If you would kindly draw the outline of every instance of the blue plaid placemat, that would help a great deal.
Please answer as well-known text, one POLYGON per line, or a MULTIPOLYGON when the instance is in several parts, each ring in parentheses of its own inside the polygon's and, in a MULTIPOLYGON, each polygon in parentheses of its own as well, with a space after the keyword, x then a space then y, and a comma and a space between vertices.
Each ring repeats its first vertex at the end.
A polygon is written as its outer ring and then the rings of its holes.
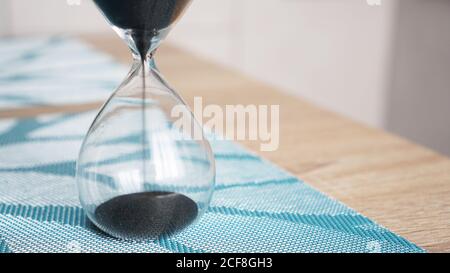
MULTIPOLYGON (((123 241, 111 238, 92 227, 80 206, 74 178, 76 157, 83 137, 95 114, 90 112, 70 115, 46 115, 24 119, 0 119, 0 252, 211 252, 423 252, 422 249, 382 227, 339 202, 326 196, 274 165, 247 151, 235 143, 212 139, 211 142, 217 163, 216 188, 210 209, 199 222, 178 235, 140 243, 123 241)), ((13 78, 9 86, 15 91, 7 94, 21 96, 23 102, 30 103, 36 99, 30 94, 33 89, 52 85, 55 77, 46 79, 43 71, 41 81, 13 78), (13 89, 16 83, 23 89, 13 89), (22 93, 18 90, 31 90, 22 93)), ((103 73, 104 63, 94 64, 89 68, 92 78, 103 73)), ((122 137, 113 143, 126 149, 127 138, 122 137)), ((72 89, 86 88, 85 83, 74 81, 72 89)), ((57 103, 40 96, 39 103, 57 103)), ((113 82, 116 75, 105 75, 105 81, 113 82)), ((62 43, 73 44, 78 42, 63 39, 62 43)), ((14 105, 15 101, 9 100, 2 103, 14 105)), ((68 89, 57 94, 64 97, 68 89)), ((85 54, 98 54, 82 50, 85 54)), ((70 51, 65 54, 78 54, 70 51)), ((5 62, 3 54, 0 61, 5 62)), ((64 98, 71 101, 71 96, 64 98)))

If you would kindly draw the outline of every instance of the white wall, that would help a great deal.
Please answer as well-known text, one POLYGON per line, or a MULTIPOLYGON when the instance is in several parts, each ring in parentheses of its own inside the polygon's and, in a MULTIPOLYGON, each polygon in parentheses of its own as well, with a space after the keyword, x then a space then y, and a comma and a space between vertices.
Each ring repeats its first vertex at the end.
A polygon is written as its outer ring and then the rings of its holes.
MULTIPOLYGON (((194 0, 193 5, 168 39, 195 52, 236 68, 250 75, 273 84, 328 108, 375 126, 382 126, 384 103, 385 70, 388 50, 393 0, 387 1, 380 7, 370 7, 364 0, 194 0)), ((10 23, 9 32, 18 35, 64 33, 95 32, 111 31, 90 0, 80 0, 82 5, 68 5, 72 0, 0 0, 10 2, 10 23)))
POLYGON ((450 0, 400 0, 397 24, 395 28, 395 36, 389 89, 388 94, 385 124, 389 130, 409 138, 450 156, 450 16, 450 0))
POLYGON ((1 2, 9 2, 10 28, 9 32, 15 35, 36 35, 60 33, 73 33, 90 32, 92 33, 106 31, 110 31, 107 25, 94 6, 92 0, 80 0, 81 5, 69 5, 68 2, 75 2, 79 0, 1 0, 1 2))
POLYGON ((379 7, 369 6, 365 0, 244 0, 217 1, 211 0, 197 0, 190 13, 178 29, 174 30, 171 40, 198 53, 232 66, 252 76, 275 85, 335 111, 372 125, 382 127, 385 104, 386 78, 394 7, 394 0, 386 1, 379 7))
POLYGON ((249 16, 245 18, 245 31, 244 38, 245 51, 244 70, 251 74, 302 96, 325 107, 375 126, 382 126, 385 98, 386 70, 389 51, 392 8, 392 0, 379 7, 371 7, 364 1, 359 0, 283 1, 275 0, 265 1, 261 9, 251 9, 249 5, 256 4, 257 0, 252 0, 248 2, 249 16), (267 21, 264 25, 257 23, 267 21))
POLYGON ((0 36, 7 35, 9 34, 10 30, 10 18, 9 14, 10 10, 10 0, 0 0, 0 36))

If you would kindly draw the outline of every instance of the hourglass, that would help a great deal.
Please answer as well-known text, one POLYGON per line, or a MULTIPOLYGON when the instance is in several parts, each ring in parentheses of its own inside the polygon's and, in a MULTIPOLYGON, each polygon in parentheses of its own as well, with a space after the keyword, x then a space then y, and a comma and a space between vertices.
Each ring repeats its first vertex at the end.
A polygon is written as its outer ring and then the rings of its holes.
POLYGON ((77 165, 77 182, 80 201, 88 217, 98 228, 117 238, 133 240, 142 240, 155 239, 162 235, 171 235, 183 229, 197 220, 207 209, 212 195, 215 178, 215 164, 209 143, 203 136, 202 128, 182 99, 165 81, 156 67, 153 56, 155 51, 176 21, 190 4, 191 0, 93 0, 96 4, 113 28, 130 48, 134 59, 131 69, 124 81, 102 107, 88 131, 81 148, 77 165))

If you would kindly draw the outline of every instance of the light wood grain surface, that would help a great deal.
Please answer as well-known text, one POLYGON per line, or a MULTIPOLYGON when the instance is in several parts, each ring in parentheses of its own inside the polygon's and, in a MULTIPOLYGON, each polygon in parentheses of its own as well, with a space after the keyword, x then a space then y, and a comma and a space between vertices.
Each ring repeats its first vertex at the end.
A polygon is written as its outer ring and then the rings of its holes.
MULTIPOLYGON (((339 200, 375 221, 431 252, 450 252, 450 160, 437 153, 401 138, 347 119, 302 100, 283 93, 272 87, 246 77, 241 74, 170 46, 163 45, 157 54, 157 63, 168 81, 191 105, 195 96, 202 96, 205 104, 213 103, 223 106, 227 104, 280 104, 280 148, 273 152, 259 152, 259 142, 243 141, 241 143, 256 153, 286 169, 317 189, 339 200)), ((112 36, 97 37, 87 36, 81 37, 88 43, 100 50, 110 54, 127 65, 132 61, 128 50, 119 39, 112 36)), ((102 102, 83 105, 73 105, 9 111, 0 111, 0 117, 26 116, 43 113, 83 111, 97 108, 102 102)))

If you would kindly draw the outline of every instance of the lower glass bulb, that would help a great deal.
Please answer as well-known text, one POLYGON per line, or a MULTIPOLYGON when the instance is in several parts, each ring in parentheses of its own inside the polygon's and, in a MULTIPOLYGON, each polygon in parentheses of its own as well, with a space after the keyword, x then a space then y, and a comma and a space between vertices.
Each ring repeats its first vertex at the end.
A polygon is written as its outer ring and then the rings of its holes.
POLYGON ((77 165, 77 182, 80 201, 90 220, 103 231, 117 238, 136 240, 155 239, 163 234, 171 235, 183 229, 195 221, 206 211, 212 195, 215 179, 215 167, 213 155, 208 141, 204 138, 201 126, 195 119, 192 113, 177 93, 168 87, 156 68, 151 58, 143 62, 136 59, 127 78, 108 100, 97 115, 86 136, 81 148, 77 165))

